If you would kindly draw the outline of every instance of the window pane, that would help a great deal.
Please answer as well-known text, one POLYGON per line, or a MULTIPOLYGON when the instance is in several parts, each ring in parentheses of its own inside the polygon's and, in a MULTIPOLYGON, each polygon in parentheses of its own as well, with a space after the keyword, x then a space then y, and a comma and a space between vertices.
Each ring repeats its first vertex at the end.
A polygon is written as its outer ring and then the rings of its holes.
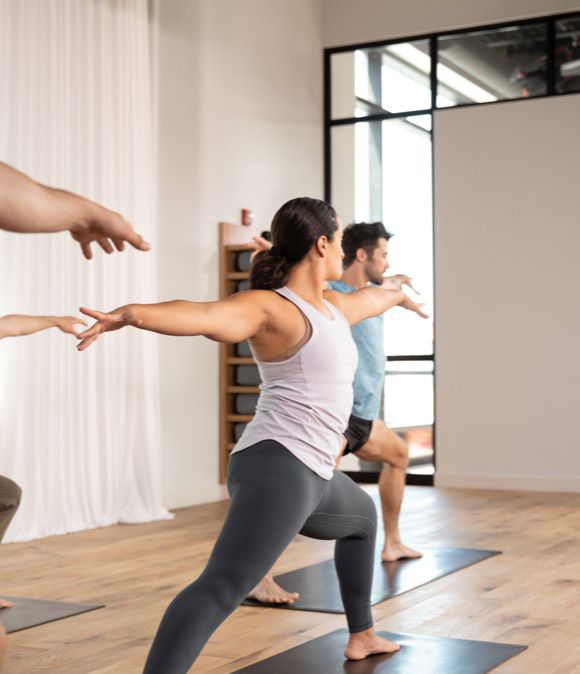
POLYGON ((433 412, 434 408, 433 397, 433 361, 399 361, 395 362, 387 362, 385 378, 384 405, 384 419, 388 426, 394 430, 420 426, 431 426, 433 422, 433 412))
MULTIPOLYGON (((421 294, 416 300, 426 303, 427 313, 432 314, 433 300, 433 251, 431 135, 422 127, 430 125, 430 116, 408 118, 404 120, 390 120, 382 123, 382 210, 380 218, 394 236, 389 242, 389 275, 401 273, 411 276, 415 287, 421 294)), ((399 309, 393 309, 385 315, 385 353, 392 355, 431 355, 433 351, 433 319, 420 319, 415 313, 399 309)))
POLYGON ((396 44, 385 47, 382 62, 382 103, 384 108, 391 112, 400 112, 410 110, 423 110, 431 108, 430 75, 431 67, 429 49, 429 42, 425 40, 420 42, 396 44))
POLYGON ((556 91, 560 93, 575 92, 580 91, 580 18, 567 18, 556 21, 556 75, 555 79, 556 91))
MULTIPOLYGON (((344 225, 354 222, 381 220, 394 236, 389 243, 389 275, 403 273, 413 277, 414 286, 422 293, 417 299, 426 303, 427 313, 431 313, 433 304, 433 249, 431 137, 430 133, 431 117, 427 115, 376 122, 360 122, 355 124, 333 127, 331 131, 332 153, 332 202, 344 225)), ((394 309, 385 315, 385 353, 392 355, 431 355, 433 351, 433 319, 420 319, 415 313, 394 309)))
POLYGON ((437 107, 443 107, 466 103, 477 103, 536 96, 546 94, 546 64, 547 28, 545 22, 529 25, 482 31, 438 38, 438 65, 437 72, 438 86, 437 107))
POLYGON ((433 361, 413 362, 414 361, 387 363, 384 399, 384 418, 388 426, 399 433, 408 444, 410 463, 408 472, 415 473, 430 474, 434 473, 433 457, 434 382, 433 377, 433 361))
MULTIPOLYGON (((367 217, 364 211, 361 211, 361 204, 359 199, 358 210, 356 200, 356 183, 368 186, 368 162, 366 158, 368 153, 367 144, 360 136, 360 130, 357 144, 357 129, 361 124, 352 124, 354 125, 336 126, 331 128, 331 177, 332 203, 343 223, 347 224, 357 219, 361 220, 367 217)), ((362 124, 363 128, 368 124, 362 124)))
POLYGON ((428 109, 431 103, 429 41, 424 40, 411 43, 403 43, 376 48, 333 54, 331 58, 331 115, 332 119, 355 117, 384 113, 428 109))

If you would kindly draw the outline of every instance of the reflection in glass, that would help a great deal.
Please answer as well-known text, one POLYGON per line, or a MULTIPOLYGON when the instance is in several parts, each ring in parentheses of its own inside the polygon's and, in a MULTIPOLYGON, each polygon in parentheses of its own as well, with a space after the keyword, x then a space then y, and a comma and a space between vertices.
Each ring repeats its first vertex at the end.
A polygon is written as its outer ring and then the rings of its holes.
POLYGON ((546 94, 547 28, 545 23, 534 24, 460 34, 438 38, 438 63, 437 72, 438 86, 437 107, 444 107, 458 104, 487 102, 536 96, 546 94))
POLYGON ((429 40, 423 40, 411 43, 404 43, 376 48, 337 53, 331 56, 331 119, 347 118, 404 111, 429 109, 431 105, 429 40))
POLYGON ((556 48, 555 61, 556 65, 555 82, 556 92, 561 93, 575 92, 580 91, 580 18, 564 18, 556 22, 556 48))
POLYGON ((384 419, 388 426, 402 435, 408 444, 410 461, 409 472, 428 474, 433 474, 433 436, 434 400, 433 361, 401 361, 403 362, 387 363, 384 397, 384 419))

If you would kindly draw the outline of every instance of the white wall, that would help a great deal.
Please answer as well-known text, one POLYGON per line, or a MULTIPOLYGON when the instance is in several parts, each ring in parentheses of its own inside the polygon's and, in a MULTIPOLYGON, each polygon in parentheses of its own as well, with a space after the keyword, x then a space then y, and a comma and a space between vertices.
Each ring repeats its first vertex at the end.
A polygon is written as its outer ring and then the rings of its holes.
POLYGON ((322 0, 322 36, 324 47, 330 47, 428 33, 481 24, 500 22, 549 14, 562 13, 580 9, 580 1, 574 0, 424 0, 322 0))
MULTIPOLYGON (((159 273, 160 299, 183 298, 205 301, 215 299, 218 293, 218 220, 238 221, 241 207, 253 208, 256 222, 267 227, 275 210, 287 199, 303 195, 322 197, 322 54, 319 0, 154 0, 153 14, 158 26, 159 227, 159 273)), ((179 507, 223 497, 224 490, 218 487, 218 346, 202 339, 165 338, 160 339, 164 500, 168 507, 179 507)))
POLYGON ((577 309, 580 280, 580 236, 578 182, 580 171, 580 94, 566 97, 438 111, 435 117, 436 330, 437 468, 436 483, 440 486, 580 491, 580 457, 578 439, 580 314, 577 309))

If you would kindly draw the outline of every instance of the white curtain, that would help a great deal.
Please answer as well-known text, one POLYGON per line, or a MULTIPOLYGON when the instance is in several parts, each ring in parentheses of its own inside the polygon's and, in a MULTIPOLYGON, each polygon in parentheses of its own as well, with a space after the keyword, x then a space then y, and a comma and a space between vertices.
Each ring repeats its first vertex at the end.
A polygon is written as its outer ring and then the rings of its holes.
MULTIPOLYGON (((151 37, 146 0, 0 0, 0 159, 47 184, 82 194, 124 214, 154 247, 150 254, 131 249, 108 256, 96 248, 94 260, 87 262, 69 235, 17 235, 0 231, 0 313, 77 314, 79 304, 107 310, 128 302, 153 301, 156 295, 154 218, 155 200, 155 146, 152 91, 151 37)), ((158 380, 156 336, 130 329, 105 336, 83 354, 74 350, 75 338, 52 329, 32 336, 0 341, 0 473, 17 481, 23 489, 23 502, 4 540, 19 541, 122 522, 141 522, 170 517, 161 504, 158 380)))

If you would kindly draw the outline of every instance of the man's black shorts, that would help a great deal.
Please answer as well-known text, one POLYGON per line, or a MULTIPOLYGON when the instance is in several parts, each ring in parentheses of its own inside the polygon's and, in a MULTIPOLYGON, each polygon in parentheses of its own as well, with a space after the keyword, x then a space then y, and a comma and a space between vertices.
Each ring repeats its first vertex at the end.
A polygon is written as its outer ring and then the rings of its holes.
POLYGON ((351 415, 349 419, 348 426, 344 433, 347 440, 347 444, 343 455, 357 452, 368 440, 371 433, 373 421, 371 420, 365 420, 355 416, 351 415))

